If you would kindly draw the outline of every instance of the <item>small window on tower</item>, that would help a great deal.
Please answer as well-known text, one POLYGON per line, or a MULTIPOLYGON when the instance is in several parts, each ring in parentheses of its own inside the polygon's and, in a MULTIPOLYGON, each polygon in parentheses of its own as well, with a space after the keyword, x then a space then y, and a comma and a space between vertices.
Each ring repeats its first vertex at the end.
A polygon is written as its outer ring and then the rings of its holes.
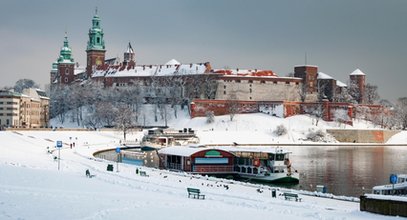
POLYGON ((97 37, 97 42, 99 45, 100 41, 100 37, 97 37))

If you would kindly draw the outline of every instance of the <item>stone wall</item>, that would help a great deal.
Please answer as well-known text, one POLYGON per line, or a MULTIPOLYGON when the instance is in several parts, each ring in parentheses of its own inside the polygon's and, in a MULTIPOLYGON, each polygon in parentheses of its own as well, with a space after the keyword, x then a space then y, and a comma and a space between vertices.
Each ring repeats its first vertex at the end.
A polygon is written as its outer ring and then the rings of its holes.
POLYGON ((385 200, 369 198, 365 196, 361 196, 360 199, 360 211, 364 211, 385 215, 398 216, 407 217, 407 202, 403 201, 385 200))
POLYGON ((297 78, 286 78, 280 77, 276 78, 244 77, 220 77, 218 81, 217 80, 216 100, 225 100, 234 99, 242 101, 300 101, 300 95, 299 90, 302 84, 301 80, 297 78))
POLYGON ((386 130, 370 130, 348 129, 327 129, 327 133, 328 133, 332 135, 340 142, 361 143, 383 143, 387 142, 388 139, 399 132, 400 131, 386 130))

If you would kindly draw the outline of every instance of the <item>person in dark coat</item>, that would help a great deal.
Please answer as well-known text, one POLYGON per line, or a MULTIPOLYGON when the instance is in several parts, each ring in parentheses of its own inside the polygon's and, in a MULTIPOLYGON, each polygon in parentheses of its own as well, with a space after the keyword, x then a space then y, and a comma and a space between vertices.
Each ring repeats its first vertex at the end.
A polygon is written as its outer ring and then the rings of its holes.
POLYGON ((86 177, 90 178, 90 171, 87 169, 85 173, 86 175, 86 177))

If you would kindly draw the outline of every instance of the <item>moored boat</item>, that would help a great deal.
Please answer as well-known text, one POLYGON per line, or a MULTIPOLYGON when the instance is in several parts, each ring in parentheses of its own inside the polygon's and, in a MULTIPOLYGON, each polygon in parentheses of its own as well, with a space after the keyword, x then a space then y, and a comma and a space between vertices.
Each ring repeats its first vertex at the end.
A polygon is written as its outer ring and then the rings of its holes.
POLYGON ((289 155, 291 152, 286 151, 281 148, 277 148, 275 149, 271 148, 257 147, 232 147, 229 151, 233 153, 236 157, 235 164, 235 171, 240 177, 251 180, 273 183, 292 183, 299 182, 299 173, 294 168, 293 170, 289 155))
POLYGON ((392 174, 390 177, 390 184, 375 186, 373 187, 372 192, 373 194, 386 195, 407 195, 407 174, 392 174))
POLYGON ((292 166, 289 157, 290 152, 285 151, 281 148, 262 147, 250 146, 225 146, 207 147, 202 145, 200 146, 189 146, 183 147, 179 146, 162 148, 158 152, 160 159, 160 168, 205 175, 231 175, 246 179, 274 183, 280 183, 284 182, 288 183, 299 182, 299 174, 292 166))

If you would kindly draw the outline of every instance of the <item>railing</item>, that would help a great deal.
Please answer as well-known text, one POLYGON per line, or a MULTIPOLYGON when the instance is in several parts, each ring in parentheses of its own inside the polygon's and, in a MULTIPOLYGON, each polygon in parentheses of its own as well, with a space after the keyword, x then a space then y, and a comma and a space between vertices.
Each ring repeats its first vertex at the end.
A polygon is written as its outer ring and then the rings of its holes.
POLYGON ((233 173, 234 171, 234 166, 232 165, 195 165, 192 167, 192 171, 196 173, 233 173))
POLYGON ((182 170, 181 169, 181 164, 173 163, 166 163, 167 170, 168 169, 182 170))

